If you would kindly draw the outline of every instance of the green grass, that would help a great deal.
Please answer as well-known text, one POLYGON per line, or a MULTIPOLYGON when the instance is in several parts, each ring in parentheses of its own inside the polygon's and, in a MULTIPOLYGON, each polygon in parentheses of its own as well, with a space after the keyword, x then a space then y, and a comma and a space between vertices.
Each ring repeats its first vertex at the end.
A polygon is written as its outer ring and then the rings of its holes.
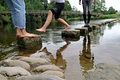
POLYGON ((99 19, 106 19, 113 18, 117 18, 119 16, 116 14, 107 14, 100 16, 99 19))

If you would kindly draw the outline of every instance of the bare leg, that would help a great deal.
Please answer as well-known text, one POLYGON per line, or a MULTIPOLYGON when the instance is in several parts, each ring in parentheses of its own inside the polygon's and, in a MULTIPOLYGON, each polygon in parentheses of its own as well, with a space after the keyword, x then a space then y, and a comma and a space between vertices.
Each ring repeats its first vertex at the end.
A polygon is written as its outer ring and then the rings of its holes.
POLYGON ((17 28, 16 29, 16 36, 18 36, 22 35, 21 29, 17 28))
POLYGON ((35 37, 37 35, 29 33, 24 29, 21 29, 21 33, 23 33, 19 36, 22 37, 35 37))
POLYGON ((36 29, 37 31, 42 32, 46 32, 46 29, 47 27, 50 23, 52 19, 53 14, 49 9, 48 14, 48 15, 45 23, 42 28, 36 29))
POLYGON ((25 29, 21 29, 17 28, 16 31, 16 36, 23 37, 35 37, 37 35, 33 34, 26 32, 26 30, 25 29))
POLYGON ((70 25, 64 20, 62 18, 58 18, 57 21, 58 21, 65 25, 66 27, 64 30, 70 29, 70 25))

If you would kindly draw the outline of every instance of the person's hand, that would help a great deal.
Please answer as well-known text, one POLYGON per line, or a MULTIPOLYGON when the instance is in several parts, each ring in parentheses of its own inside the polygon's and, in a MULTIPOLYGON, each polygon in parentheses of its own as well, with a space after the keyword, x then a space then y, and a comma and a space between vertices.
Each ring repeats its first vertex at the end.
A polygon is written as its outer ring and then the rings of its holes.
POLYGON ((79 5, 81 5, 81 1, 80 0, 79 5))

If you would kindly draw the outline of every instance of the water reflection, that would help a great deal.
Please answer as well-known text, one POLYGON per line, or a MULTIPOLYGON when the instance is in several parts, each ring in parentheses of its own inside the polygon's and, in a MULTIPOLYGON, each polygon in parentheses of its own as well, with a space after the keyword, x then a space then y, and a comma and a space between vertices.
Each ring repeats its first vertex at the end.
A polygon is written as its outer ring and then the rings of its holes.
POLYGON ((83 41, 83 48, 81 52, 80 50, 80 56, 79 61, 80 59, 80 64, 82 67, 83 73, 85 73, 89 70, 93 69, 94 63, 94 55, 95 54, 91 53, 91 42, 90 35, 86 35, 88 36, 84 36, 83 41))
MULTIPOLYGON (((100 62, 104 62, 113 63, 119 64, 120 60, 119 55, 120 38, 120 33, 119 28, 120 24, 118 21, 115 25, 115 23, 111 23, 107 25, 95 27, 97 28, 88 34, 90 35, 88 35, 76 40, 71 40, 70 39, 71 43, 68 41, 64 42, 66 41, 61 37, 61 30, 65 27, 61 26, 53 25, 49 27, 48 28, 46 33, 38 33, 38 35, 40 35, 42 39, 43 46, 42 46, 42 50, 39 50, 40 48, 37 50, 29 50, 27 51, 23 50, 19 50, 19 55, 26 56, 32 56, 39 57, 40 54, 45 54, 52 62, 54 64, 66 70, 65 70, 68 75, 67 76, 67 77, 71 76, 70 77, 74 78, 78 76, 80 78, 75 80, 77 80, 81 79, 81 74, 79 73, 85 73, 90 70, 93 69, 94 65, 100 62), (80 47, 82 47, 82 48, 79 54, 80 47), (80 40, 83 38, 83 41, 80 40), (82 72, 80 71, 83 70, 82 72), (80 53, 80 57, 79 55, 80 53), (95 56, 95 60, 94 58, 95 56), (82 70, 81 68, 82 66, 82 70)), ((4 43, 9 44, 14 41, 16 41, 16 39, 14 35, 13 29, 10 25, 10 27, 5 27, 0 29, 1 30, 0 35, 0 43, 4 43), (10 31, 12 32, 9 32, 10 31), (12 36, 9 36, 10 35, 12 36)), ((82 23, 81 21, 76 21, 71 25, 73 29, 74 28, 77 26, 79 27, 83 24, 82 23)), ((34 31, 35 27, 34 28, 31 24, 31 31, 34 31)), ((95 20, 98 23, 102 21, 103 22, 105 21, 103 20, 99 21, 95 20)), ((66 80, 70 80, 72 78, 70 78, 66 80)))
POLYGON ((18 56, 24 56, 29 57, 37 51, 41 49, 42 45, 35 45, 33 49, 20 49, 19 47, 18 52, 19 50, 18 56))
POLYGON ((100 38, 103 37, 104 33, 104 31, 106 28, 106 26, 97 26, 96 29, 91 32, 90 33, 91 40, 91 44, 100 44, 100 38))
POLYGON ((109 23, 108 26, 109 29, 113 29, 111 28, 116 24, 113 22, 111 23, 109 23))
POLYGON ((63 59, 62 52, 67 48, 70 43, 69 41, 66 41, 66 44, 61 47, 57 50, 56 55, 55 63, 53 63, 63 69, 66 69, 66 61, 67 60, 63 59))
POLYGON ((52 63, 56 65, 62 69, 66 69, 66 65, 67 67, 66 62, 66 61, 63 57, 62 52, 67 48, 70 43, 70 42, 66 40, 66 44, 59 48, 56 53, 56 59, 51 52, 47 50, 47 47, 45 47, 41 50, 40 51, 33 55, 30 55, 35 57, 37 55, 38 56, 39 54, 40 58, 42 54, 43 56, 43 54, 46 55, 47 59, 48 57, 52 63))
POLYGON ((16 39, 15 32, 15 28, 11 25, 13 24, 5 24, 7 25, 2 25, 4 26, 0 25, 0 45, 8 46, 14 43, 15 45, 16 43, 16 39))

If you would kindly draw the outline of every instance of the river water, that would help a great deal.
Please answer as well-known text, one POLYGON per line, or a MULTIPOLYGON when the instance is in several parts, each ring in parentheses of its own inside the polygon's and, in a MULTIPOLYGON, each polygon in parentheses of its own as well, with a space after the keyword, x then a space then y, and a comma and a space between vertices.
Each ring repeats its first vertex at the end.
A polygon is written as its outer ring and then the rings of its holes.
MULTIPOLYGON (((95 65, 99 63, 107 63, 111 64, 120 65, 120 29, 119 31, 120 26, 120 22, 113 22, 115 23, 110 23, 105 25, 99 26, 94 30, 91 32, 90 32, 88 36, 80 36, 80 39, 76 40, 66 40, 61 37, 61 32, 64 27, 63 25, 52 25, 48 27, 46 32, 44 33, 35 32, 35 27, 31 29, 28 29, 29 31, 39 35, 41 35, 42 41, 42 48, 37 50, 34 52, 30 53, 29 57, 30 56, 39 56, 38 52, 36 51, 46 49, 47 51, 47 52, 51 53, 52 57, 51 56, 52 63, 57 64, 55 65, 59 66, 65 70, 65 79, 68 80, 84 80, 84 78, 83 74, 90 70, 94 70, 95 65)), ((1 28, 0 37, 0 43, 1 45, 14 44, 16 41, 14 28, 12 28, 10 27, 14 25, 6 25, 8 26, 4 26, 4 28, 1 28)), ((84 25, 83 21, 72 21, 74 22, 70 22, 71 28, 72 29, 76 28, 77 27, 81 27, 84 25)), ((104 22, 109 20, 111 19, 106 19, 102 20, 94 20, 90 22, 92 23, 97 23, 104 22)))

